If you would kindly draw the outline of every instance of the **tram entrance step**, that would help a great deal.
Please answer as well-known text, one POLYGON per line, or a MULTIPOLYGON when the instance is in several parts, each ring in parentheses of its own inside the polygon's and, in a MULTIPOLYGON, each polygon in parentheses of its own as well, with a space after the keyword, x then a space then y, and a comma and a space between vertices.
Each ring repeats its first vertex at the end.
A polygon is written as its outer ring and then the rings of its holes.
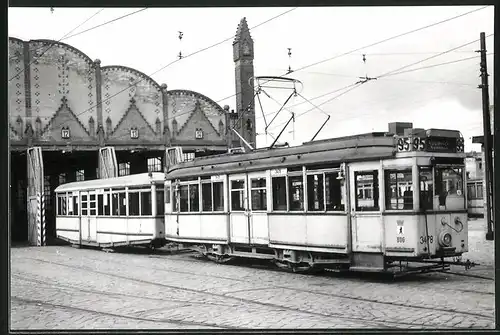
POLYGON ((362 271, 369 271, 366 269, 374 269, 374 271, 378 271, 385 269, 385 262, 384 255, 380 253, 354 252, 352 256, 352 262, 350 268, 354 270, 359 268, 364 270, 362 271))

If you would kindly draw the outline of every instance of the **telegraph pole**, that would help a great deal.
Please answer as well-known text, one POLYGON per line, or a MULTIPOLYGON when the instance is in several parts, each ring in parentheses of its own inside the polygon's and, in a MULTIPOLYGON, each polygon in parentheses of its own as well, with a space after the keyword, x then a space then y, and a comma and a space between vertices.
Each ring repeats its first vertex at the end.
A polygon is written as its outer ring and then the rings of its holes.
POLYGON ((493 220, 494 218, 492 208, 493 199, 492 194, 493 169, 492 168, 492 150, 491 141, 492 137, 491 132, 490 108, 488 78, 487 68, 486 49, 485 32, 480 32, 480 47, 481 61, 480 65, 481 77, 481 85, 478 86, 482 91, 483 124, 485 161, 484 163, 485 171, 485 181, 486 201, 485 205, 486 215, 485 215, 487 227, 486 240, 494 240, 493 227, 493 220))

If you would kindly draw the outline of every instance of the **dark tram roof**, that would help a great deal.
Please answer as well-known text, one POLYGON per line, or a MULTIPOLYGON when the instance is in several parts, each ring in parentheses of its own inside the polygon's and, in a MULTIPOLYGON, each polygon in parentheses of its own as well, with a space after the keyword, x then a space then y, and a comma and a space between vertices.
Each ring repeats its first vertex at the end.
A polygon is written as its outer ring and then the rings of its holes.
POLYGON ((436 129, 425 130, 421 129, 407 129, 408 131, 396 135, 391 132, 374 132, 308 142, 294 147, 264 148, 256 149, 250 152, 240 153, 230 153, 194 158, 196 159, 169 166, 167 179, 192 177, 228 173, 241 173, 268 169, 293 167, 309 164, 319 165, 326 164, 339 164, 343 162, 348 162, 389 158, 394 157, 397 151, 397 137, 411 134, 415 136, 432 137, 461 137, 460 132, 454 130, 436 129))
POLYGON ((389 158, 394 156, 396 151, 394 136, 381 133, 370 133, 336 139, 330 139, 304 143, 303 145, 292 147, 270 148, 263 148, 245 153, 230 153, 196 158, 191 161, 183 162, 169 167, 167 179, 219 174, 229 172, 234 173, 256 171, 271 168, 283 168, 308 164, 328 164, 379 158, 389 158))

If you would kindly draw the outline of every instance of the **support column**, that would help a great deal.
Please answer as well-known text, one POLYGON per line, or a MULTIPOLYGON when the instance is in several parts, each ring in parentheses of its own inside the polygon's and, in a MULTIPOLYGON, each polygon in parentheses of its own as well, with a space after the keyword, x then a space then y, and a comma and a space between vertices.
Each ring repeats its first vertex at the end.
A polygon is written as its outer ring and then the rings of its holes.
POLYGON ((27 150, 27 173, 28 177, 27 194, 28 220, 28 242, 32 245, 40 246, 45 245, 45 223, 43 209, 44 211, 44 180, 42 150, 40 147, 34 147, 27 150))

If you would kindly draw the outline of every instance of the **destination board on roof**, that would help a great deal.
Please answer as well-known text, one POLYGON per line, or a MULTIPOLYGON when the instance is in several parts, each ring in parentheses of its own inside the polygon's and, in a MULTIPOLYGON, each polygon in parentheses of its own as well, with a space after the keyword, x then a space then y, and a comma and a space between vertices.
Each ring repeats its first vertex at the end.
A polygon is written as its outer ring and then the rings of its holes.
POLYGON ((429 152, 458 153, 464 152, 464 144, 462 138, 440 137, 400 137, 397 141, 397 148, 398 152, 424 151, 429 152))

